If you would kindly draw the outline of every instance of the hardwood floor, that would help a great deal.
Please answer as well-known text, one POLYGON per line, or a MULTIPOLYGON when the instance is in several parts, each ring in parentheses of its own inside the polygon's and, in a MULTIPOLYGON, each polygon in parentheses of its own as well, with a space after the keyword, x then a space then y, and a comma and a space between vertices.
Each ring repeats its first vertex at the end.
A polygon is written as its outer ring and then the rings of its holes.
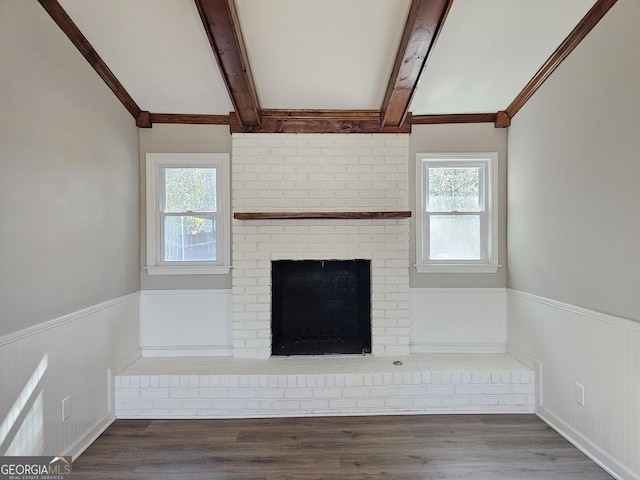
POLYGON ((289 480, 312 479, 368 480, 379 479, 415 480, 422 479, 498 479, 581 480, 612 479, 609 475, 534 415, 427 415, 421 416, 336 417, 218 420, 118 420, 73 464, 74 480, 89 479, 162 479, 289 480))

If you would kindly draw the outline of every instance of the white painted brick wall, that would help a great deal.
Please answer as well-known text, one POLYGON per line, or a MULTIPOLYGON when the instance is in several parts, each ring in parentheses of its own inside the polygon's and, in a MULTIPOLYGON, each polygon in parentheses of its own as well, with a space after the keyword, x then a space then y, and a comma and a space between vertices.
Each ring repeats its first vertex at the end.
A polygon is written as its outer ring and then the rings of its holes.
POLYGON ((234 209, 248 211, 311 210, 391 210, 406 209, 408 205, 408 135, 353 135, 233 134, 233 169, 232 184, 234 209))
MULTIPOLYGON (((377 220, 288 220, 234 221, 232 233, 233 293, 233 349, 235 357, 268 358, 271 352, 271 262, 275 260, 332 259, 370 259, 372 271, 372 354, 377 355, 405 355, 409 353, 410 322, 409 313, 409 221, 405 219, 377 220)), ((234 134, 232 166, 232 208, 234 212, 311 211, 387 211, 408 210, 408 163, 409 135, 352 135, 234 134)))
POLYGON ((116 377, 116 417, 123 418, 209 417, 213 418, 318 415, 414 413, 486 413, 533 412, 535 407, 535 378, 530 370, 484 372, 458 371, 431 372, 427 371, 280 375, 276 374, 236 375, 123 375, 116 377))

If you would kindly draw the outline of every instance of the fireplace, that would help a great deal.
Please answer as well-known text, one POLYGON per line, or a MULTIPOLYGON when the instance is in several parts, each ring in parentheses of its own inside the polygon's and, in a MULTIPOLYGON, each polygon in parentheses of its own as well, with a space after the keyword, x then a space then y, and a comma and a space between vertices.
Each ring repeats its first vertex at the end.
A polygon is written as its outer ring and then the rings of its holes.
MULTIPOLYGON (((272 297, 273 262, 324 260, 326 269, 329 261, 367 259, 370 263, 367 276, 371 289, 366 295, 369 305, 360 310, 369 312, 369 324, 361 329, 366 338, 363 344, 348 349, 358 353, 369 348, 373 356, 408 355, 410 350, 409 287, 409 219, 383 215, 365 215, 361 213, 408 211, 408 178, 409 135, 405 134, 254 134, 233 134, 232 247, 233 357, 267 359, 273 355, 273 337, 280 343, 284 329, 276 325, 276 332, 272 332, 273 307, 280 308, 281 300, 272 297)), ((307 306, 311 297, 305 293, 302 297, 307 306)))
POLYGON ((371 265, 369 260, 281 260, 272 262, 272 355, 362 354, 371 352, 371 265))

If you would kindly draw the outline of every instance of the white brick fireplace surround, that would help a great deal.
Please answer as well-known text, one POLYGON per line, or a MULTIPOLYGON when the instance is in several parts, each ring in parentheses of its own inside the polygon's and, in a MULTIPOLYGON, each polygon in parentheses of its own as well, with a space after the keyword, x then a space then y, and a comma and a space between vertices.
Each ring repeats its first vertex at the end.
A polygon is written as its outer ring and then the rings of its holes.
MULTIPOLYGON (((268 358, 271 354, 271 262, 277 260, 331 260, 360 259, 371 260, 372 352, 374 356, 409 354, 410 327, 409 310, 409 219, 286 219, 282 220, 233 220, 232 232, 233 356, 239 358, 268 358)), ((313 212, 384 212, 409 210, 408 189, 408 168, 409 136, 386 134, 373 135, 345 134, 310 135, 290 134, 234 134, 232 165, 232 209, 234 213, 313 212)))

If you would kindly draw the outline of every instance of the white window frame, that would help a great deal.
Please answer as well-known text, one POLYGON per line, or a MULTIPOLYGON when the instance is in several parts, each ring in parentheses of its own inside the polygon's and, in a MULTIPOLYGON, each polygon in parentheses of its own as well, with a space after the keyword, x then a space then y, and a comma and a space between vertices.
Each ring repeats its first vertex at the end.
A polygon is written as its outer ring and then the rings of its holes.
POLYGON ((230 270, 230 245, 231 241, 230 226, 230 177, 229 154, 223 153, 146 153, 146 230, 147 264, 145 268, 150 275, 213 274, 228 274, 230 270), (216 240, 217 260, 212 262, 183 262, 171 264, 162 261, 162 215, 161 208, 163 203, 164 185, 162 175, 163 169, 168 167, 185 167, 216 168, 217 195, 216 240))
POLYGON ((416 153, 416 185, 418 214, 416 216, 416 268, 419 273, 496 273, 499 267, 498 260, 498 239, 499 233, 498 218, 498 152, 475 152, 453 153, 416 153), (486 222, 481 234, 481 260, 430 260, 427 253, 429 235, 428 228, 428 216, 426 212, 426 197, 427 189, 425 169, 426 165, 441 166, 466 166, 481 162, 486 164, 484 187, 485 211, 481 215, 481 223, 486 222))

